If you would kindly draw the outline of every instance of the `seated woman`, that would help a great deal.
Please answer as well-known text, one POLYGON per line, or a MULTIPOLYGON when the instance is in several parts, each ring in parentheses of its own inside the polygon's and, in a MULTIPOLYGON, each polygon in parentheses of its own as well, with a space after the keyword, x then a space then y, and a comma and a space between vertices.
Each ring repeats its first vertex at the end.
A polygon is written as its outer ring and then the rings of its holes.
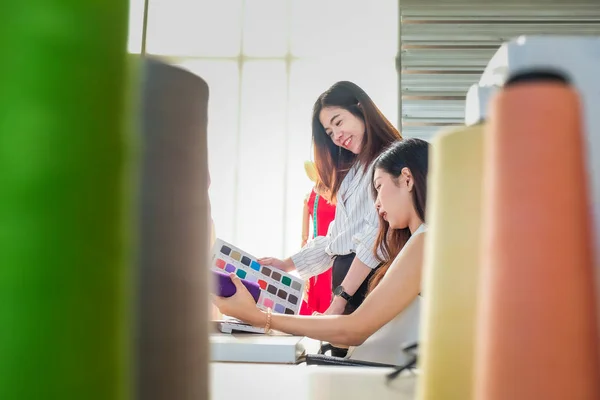
POLYGON ((426 179, 428 168, 428 143, 418 139, 407 139, 395 143, 377 158, 373 168, 372 186, 381 223, 377 249, 381 249, 384 264, 373 277, 370 283, 370 292, 361 306, 350 315, 306 316, 272 314, 271 310, 263 311, 257 307, 252 297, 236 276, 231 275, 238 291, 230 298, 214 297, 214 302, 223 314, 237 318, 255 326, 268 328, 300 336, 306 336, 338 345, 357 346, 349 351, 350 358, 396 365, 403 364, 406 360, 401 346, 406 342, 418 340, 419 301, 425 232, 426 179))

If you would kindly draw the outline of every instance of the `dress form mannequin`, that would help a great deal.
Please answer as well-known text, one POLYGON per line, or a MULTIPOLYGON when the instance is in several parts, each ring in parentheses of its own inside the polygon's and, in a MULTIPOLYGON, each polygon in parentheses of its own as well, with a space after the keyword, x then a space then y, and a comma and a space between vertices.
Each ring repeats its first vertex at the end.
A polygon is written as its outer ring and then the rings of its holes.
MULTIPOLYGON (((313 163, 305 162, 305 168, 308 178, 316 184, 304 200, 302 234, 302 246, 304 247, 309 240, 317 236, 322 236, 326 235, 330 224, 333 220, 335 216, 335 206, 328 201, 327 194, 317 188, 318 177, 313 163)), ((331 300, 331 285, 332 275, 331 268, 325 272, 309 279, 307 286, 307 294, 306 298, 303 302, 300 312, 301 315, 310 315, 315 312, 322 313, 329 307, 331 300)))

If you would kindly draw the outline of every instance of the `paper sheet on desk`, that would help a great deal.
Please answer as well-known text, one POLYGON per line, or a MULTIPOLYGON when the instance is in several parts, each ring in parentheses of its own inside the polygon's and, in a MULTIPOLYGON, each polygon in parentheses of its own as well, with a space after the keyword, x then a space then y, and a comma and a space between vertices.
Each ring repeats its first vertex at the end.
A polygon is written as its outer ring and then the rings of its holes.
POLYGON ((370 398, 380 400, 415 400, 416 375, 411 372, 407 372, 387 383, 387 375, 395 370, 384 368, 356 367, 329 367, 319 366, 317 367, 309 367, 310 371, 308 376, 309 388, 309 396, 310 400, 359 399, 370 398))
POLYGON ((282 334, 278 335, 234 334, 214 334, 210 334, 211 360, 214 362, 237 362, 294 364, 305 351, 314 352, 318 347, 318 342, 305 337, 300 337, 282 334))

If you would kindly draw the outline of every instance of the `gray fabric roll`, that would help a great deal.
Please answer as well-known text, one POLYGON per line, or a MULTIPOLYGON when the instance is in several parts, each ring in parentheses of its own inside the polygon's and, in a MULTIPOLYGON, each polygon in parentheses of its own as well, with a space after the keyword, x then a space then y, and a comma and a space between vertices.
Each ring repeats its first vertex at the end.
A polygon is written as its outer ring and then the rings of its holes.
POLYGON ((208 335, 208 270, 210 237, 209 220, 207 145, 207 120, 208 86, 201 78, 187 71, 148 58, 141 61, 142 82, 140 140, 141 148, 139 232, 138 306, 136 316, 136 398, 145 400, 174 399, 208 399, 208 366, 209 358, 208 335))

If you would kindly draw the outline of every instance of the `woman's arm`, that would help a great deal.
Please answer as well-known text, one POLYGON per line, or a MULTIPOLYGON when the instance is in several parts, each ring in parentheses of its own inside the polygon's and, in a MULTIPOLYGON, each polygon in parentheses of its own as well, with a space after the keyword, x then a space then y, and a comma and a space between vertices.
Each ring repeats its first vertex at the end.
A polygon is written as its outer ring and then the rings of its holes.
MULTIPOLYGON (((356 257, 355 257, 345 277, 341 284, 346 292, 352 297, 373 269, 368 266, 356 257)), ((329 315, 342 314, 346 306, 347 301, 339 296, 334 296, 333 300, 330 306, 324 314, 329 315)))
MULTIPOLYGON (((379 265, 379 261, 373 251, 379 231, 379 218, 374 204, 371 198, 367 196, 363 201, 367 203, 362 205, 363 211, 358 215, 363 215, 363 219, 357 227, 359 231, 354 237, 359 241, 356 250, 356 255, 345 277, 341 284, 346 292, 350 295, 354 295, 359 288, 370 273, 379 265)), ((330 306, 325 313, 328 315, 343 313, 346 306, 347 301, 341 297, 335 296, 330 306)), ((369 187, 364 186, 363 190, 368 194, 369 187)), ((366 181, 370 182, 370 179, 366 181)))
POLYGON ((306 280, 311 277, 325 271, 330 267, 332 258, 325 250, 329 242, 329 237, 313 237, 313 240, 307 245, 310 228, 310 211, 308 207, 309 193, 304 201, 302 228, 302 248, 299 253, 282 260, 271 257, 264 257, 257 260, 261 265, 270 266, 287 272, 291 272, 297 270, 302 279, 306 280))
MULTIPOLYGON (((387 273, 380 283, 353 314, 347 315, 322 316, 314 317, 273 314, 271 320, 271 328, 280 331, 300 336, 305 336, 342 345, 360 345, 371 335, 395 317, 409 305, 416 297, 420 290, 424 237, 424 233, 414 237, 392 264, 387 273)), ((267 318, 266 313, 257 308, 251 296, 237 277, 233 276, 233 280, 236 285, 237 291, 235 295, 229 298, 215 298, 215 302, 223 314, 238 318, 255 326, 265 327, 267 318)))
POLYGON ((361 305, 352 315, 359 321, 363 321, 366 330, 363 334, 363 341, 406 309, 417 297, 421 289, 425 237, 426 232, 413 237, 393 262, 384 277, 373 291, 369 294, 361 305))
POLYGON ((296 270, 302 279, 306 280, 325 271, 331 267, 332 257, 325 251, 330 241, 329 236, 318 236, 310 241, 300 252, 283 260, 271 257, 260 258, 257 260, 259 264, 273 267, 288 272, 296 270))
MULTIPOLYGON (((352 239, 356 244, 355 253, 355 257, 345 277, 341 284, 346 292, 353 296, 371 272, 378 266, 380 262, 373 250, 376 243, 379 230, 379 216, 373 200, 371 196, 371 180, 368 174, 367 176, 362 178, 359 186, 352 194, 354 206, 349 210, 351 223, 349 229, 354 233, 352 239)), ((340 297, 336 296, 327 310, 324 314, 330 315, 343 313, 346 306, 347 301, 340 297)))

